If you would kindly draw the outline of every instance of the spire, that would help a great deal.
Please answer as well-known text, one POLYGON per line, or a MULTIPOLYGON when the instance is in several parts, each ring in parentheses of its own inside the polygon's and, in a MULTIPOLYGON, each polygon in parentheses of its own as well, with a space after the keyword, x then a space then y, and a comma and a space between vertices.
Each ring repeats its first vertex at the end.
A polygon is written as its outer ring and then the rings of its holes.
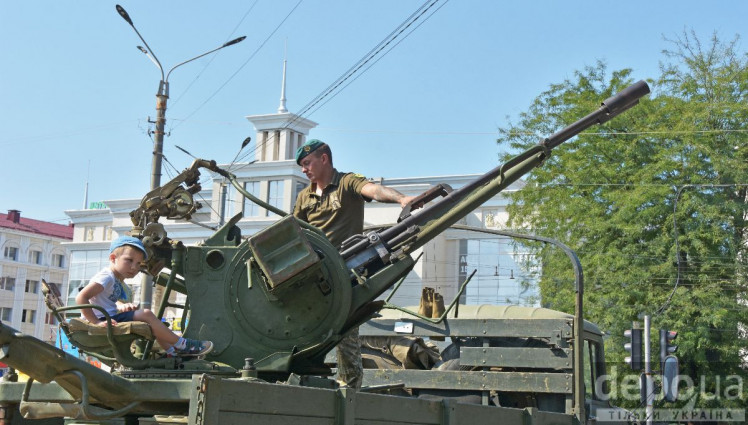
POLYGON ((286 98, 285 94, 286 88, 286 59, 284 54, 283 70, 282 85, 281 91, 280 104, 278 109, 278 113, 287 113, 288 111, 286 107, 286 98))
POLYGON ((90 161, 89 159, 88 163, 87 180, 86 178, 84 197, 83 205, 83 209, 87 209, 88 207, 88 188, 90 173, 90 161))
POLYGON ((88 181, 86 181, 85 186, 84 198, 83 205, 83 209, 87 209, 88 207, 88 181))

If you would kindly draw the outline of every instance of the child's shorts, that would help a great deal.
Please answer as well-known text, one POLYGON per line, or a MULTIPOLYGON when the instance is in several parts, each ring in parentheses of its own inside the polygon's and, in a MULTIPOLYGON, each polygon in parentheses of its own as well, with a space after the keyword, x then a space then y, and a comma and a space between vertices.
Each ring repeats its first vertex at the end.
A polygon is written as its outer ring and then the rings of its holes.
POLYGON ((110 317, 114 320, 117 322, 129 322, 133 321, 134 317, 134 312, 136 311, 129 311, 125 312, 119 313, 110 317))

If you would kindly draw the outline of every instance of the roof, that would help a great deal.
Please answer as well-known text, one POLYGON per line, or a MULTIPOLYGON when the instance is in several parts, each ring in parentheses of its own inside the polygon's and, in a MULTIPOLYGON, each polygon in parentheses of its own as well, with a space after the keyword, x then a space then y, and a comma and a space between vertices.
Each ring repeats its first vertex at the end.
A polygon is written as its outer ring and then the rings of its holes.
POLYGON ((8 217, 9 214, 0 213, 0 229, 8 229, 26 232, 71 240, 73 239, 73 234, 74 230, 72 226, 53 223, 21 217, 19 217, 18 222, 16 222, 8 217))

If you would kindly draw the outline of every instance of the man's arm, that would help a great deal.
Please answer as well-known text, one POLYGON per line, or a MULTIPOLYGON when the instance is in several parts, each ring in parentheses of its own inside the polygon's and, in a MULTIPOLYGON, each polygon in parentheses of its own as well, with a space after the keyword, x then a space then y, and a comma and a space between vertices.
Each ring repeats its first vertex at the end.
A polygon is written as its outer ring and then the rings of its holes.
POLYGON ((414 197, 405 195, 392 188, 374 183, 367 183, 361 190, 361 194, 366 197, 384 203, 398 203, 404 208, 414 197))

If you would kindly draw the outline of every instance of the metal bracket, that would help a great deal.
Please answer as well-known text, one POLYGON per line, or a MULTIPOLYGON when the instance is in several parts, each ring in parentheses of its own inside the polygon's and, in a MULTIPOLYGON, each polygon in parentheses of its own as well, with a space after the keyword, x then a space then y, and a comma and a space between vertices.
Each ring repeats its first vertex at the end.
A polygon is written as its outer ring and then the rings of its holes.
POLYGON ((371 245, 376 251, 379 256, 386 265, 389 262, 391 254, 381 239, 379 234, 375 232, 371 232, 366 235, 371 245))

